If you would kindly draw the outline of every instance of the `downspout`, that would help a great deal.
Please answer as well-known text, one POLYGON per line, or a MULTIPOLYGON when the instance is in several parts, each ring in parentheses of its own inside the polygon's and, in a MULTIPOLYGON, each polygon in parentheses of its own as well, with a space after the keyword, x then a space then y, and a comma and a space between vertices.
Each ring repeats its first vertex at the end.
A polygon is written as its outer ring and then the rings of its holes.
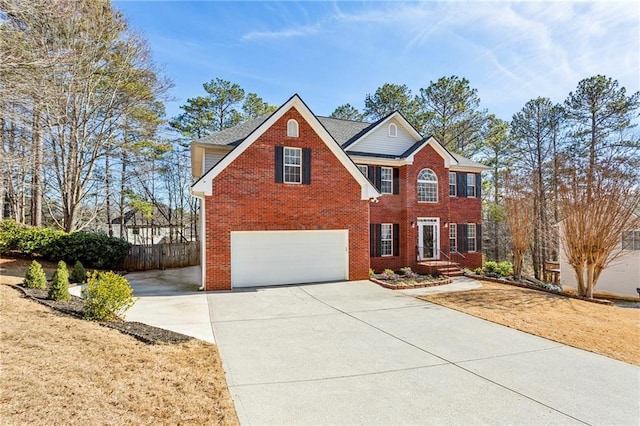
POLYGON ((190 191, 192 196, 199 200, 200 210, 199 224, 200 230, 201 248, 200 258, 201 266, 201 284, 199 288, 200 291, 206 291, 206 228, 205 224, 206 222, 205 201, 205 197, 190 191))

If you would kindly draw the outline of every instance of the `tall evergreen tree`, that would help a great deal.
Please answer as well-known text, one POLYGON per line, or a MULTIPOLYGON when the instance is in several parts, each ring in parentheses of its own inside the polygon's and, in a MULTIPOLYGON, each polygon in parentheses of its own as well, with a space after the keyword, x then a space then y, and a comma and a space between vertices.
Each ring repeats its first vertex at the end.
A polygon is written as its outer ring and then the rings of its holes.
POLYGON ((417 109, 417 104, 408 86, 389 83, 386 83, 379 87, 373 95, 367 94, 365 98, 365 102, 364 117, 369 120, 376 121, 386 116, 395 111, 401 112, 409 122, 415 126, 417 124, 415 121, 417 109))
POLYGON ((330 117, 338 119, 354 121, 362 121, 364 117, 362 113, 357 109, 348 103, 339 106, 331 113, 330 117))

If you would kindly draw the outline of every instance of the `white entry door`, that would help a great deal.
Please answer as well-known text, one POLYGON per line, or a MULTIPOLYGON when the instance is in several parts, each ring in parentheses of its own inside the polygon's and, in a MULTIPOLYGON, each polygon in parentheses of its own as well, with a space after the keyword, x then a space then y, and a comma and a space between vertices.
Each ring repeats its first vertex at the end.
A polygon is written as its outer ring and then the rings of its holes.
POLYGON ((436 260, 440 258, 439 241, 439 218, 427 218, 425 219, 418 219, 418 260, 436 260))
POLYGON ((231 280, 233 288, 333 281, 348 279, 348 230, 309 230, 307 231, 240 231, 231 233, 231 280))

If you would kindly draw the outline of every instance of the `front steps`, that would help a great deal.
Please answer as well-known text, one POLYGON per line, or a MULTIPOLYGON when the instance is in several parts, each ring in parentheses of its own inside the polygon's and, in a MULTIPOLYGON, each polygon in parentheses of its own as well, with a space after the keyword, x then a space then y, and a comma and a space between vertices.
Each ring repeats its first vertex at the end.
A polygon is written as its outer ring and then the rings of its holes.
POLYGON ((436 275, 441 275, 449 277, 463 276, 463 272, 458 263, 447 261, 441 261, 437 260, 435 261, 425 261, 418 263, 417 267, 415 268, 417 272, 421 274, 436 275))

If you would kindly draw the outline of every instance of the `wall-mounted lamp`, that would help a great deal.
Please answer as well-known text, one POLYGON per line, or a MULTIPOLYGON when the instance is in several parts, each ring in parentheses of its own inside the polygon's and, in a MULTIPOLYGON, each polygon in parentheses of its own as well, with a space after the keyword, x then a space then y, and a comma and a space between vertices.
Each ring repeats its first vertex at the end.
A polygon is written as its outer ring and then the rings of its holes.
POLYGON ((411 227, 414 228, 415 228, 415 222, 412 221, 411 223, 411 227))

